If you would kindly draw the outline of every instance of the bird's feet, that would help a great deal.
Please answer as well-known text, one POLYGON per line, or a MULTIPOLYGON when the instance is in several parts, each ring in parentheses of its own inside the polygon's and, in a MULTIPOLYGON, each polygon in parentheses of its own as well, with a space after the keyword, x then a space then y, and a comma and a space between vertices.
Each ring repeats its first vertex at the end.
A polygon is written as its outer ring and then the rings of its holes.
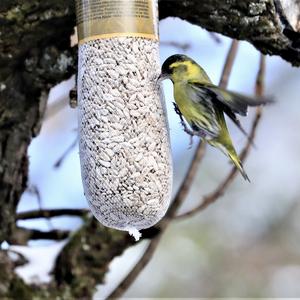
POLYGON ((184 121, 185 120, 181 120, 181 125, 183 126, 184 132, 185 132, 190 136, 189 149, 192 147, 193 143, 193 136, 196 135, 197 135, 195 131, 191 130, 184 121))
POLYGON ((192 147, 193 141, 194 132, 190 129, 188 127, 185 122, 183 118, 183 116, 179 109, 178 105, 174 102, 173 103, 175 112, 177 113, 175 114, 178 114, 180 118, 180 122, 183 127, 184 130, 190 137, 189 150, 192 147))
POLYGON ((179 109, 178 105, 174 102, 173 103, 175 112, 179 115, 180 119, 180 122, 183 127, 185 133, 186 132, 190 137, 189 149, 192 147, 193 143, 193 136, 200 136, 198 137, 203 138, 207 135, 206 134, 203 130, 200 129, 196 130, 190 129, 186 123, 183 118, 183 116, 180 110, 179 109))
POLYGON ((178 105, 174 102, 173 101, 174 110, 176 113, 177 114, 178 114, 181 120, 183 120, 182 115, 182 114, 179 109, 178 105))

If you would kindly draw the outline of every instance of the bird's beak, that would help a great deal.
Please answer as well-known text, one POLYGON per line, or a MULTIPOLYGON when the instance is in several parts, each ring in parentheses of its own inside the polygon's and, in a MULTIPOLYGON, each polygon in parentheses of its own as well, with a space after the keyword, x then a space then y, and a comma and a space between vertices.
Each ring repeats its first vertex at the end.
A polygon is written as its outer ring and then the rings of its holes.
POLYGON ((157 84, 159 84, 164 80, 169 78, 168 74, 162 73, 161 73, 158 78, 157 80, 157 84))
POLYGON ((158 82, 162 82, 164 80, 169 78, 168 74, 160 73, 160 74, 157 79, 158 82))

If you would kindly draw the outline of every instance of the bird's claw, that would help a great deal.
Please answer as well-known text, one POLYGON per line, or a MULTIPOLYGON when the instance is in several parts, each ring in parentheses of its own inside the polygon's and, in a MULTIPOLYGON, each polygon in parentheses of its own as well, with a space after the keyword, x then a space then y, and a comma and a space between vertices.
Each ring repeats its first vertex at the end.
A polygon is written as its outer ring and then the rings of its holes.
POLYGON ((194 130, 189 129, 185 122, 183 118, 183 116, 180 110, 179 109, 178 105, 174 102, 173 103, 175 112, 179 115, 180 119, 180 122, 183 127, 184 131, 185 132, 190 136, 190 140, 188 149, 191 149, 193 144, 193 136, 200 136, 198 137, 203 138, 205 135, 206 134, 200 131, 199 132, 194 130))
POLYGON ((195 131, 189 129, 184 121, 185 120, 181 120, 181 125, 183 126, 184 132, 186 132, 190 137, 189 148, 187 149, 191 149, 193 144, 193 136, 196 135, 195 131))
POLYGON ((174 111, 177 112, 175 113, 179 115, 181 120, 183 120, 182 115, 177 104, 174 102, 173 103, 174 107, 174 111))

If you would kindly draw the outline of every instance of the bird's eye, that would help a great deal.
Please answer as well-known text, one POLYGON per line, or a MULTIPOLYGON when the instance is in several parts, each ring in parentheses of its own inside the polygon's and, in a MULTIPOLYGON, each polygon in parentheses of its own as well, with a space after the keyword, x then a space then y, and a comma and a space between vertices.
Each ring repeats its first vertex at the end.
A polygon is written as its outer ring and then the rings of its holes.
POLYGON ((162 72, 166 74, 172 74, 173 70, 173 67, 169 66, 171 65, 167 65, 162 68, 162 72))

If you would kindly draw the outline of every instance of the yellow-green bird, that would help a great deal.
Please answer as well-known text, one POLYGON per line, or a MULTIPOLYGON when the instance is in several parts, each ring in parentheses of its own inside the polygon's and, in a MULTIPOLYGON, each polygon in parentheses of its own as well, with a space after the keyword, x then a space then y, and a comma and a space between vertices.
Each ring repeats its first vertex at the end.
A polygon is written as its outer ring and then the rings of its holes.
POLYGON ((182 123, 185 127, 185 131, 191 135, 197 135, 204 139, 211 145, 218 148, 228 156, 241 173, 244 178, 249 181, 249 179, 236 152, 229 134, 225 120, 224 113, 235 123, 244 134, 246 133, 241 126, 236 113, 246 117, 248 106, 257 106, 271 102, 271 100, 261 98, 255 99, 236 93, 225 90, 213 84, 208 76, 201 66, 200 66, 187 55, 171 55, 162 65, 160 80, 169 79, 173 82, 174 87, 175 109, 180 116, 182 123), (181 116, 185 118, 191 129, 187 128, 181 116))

